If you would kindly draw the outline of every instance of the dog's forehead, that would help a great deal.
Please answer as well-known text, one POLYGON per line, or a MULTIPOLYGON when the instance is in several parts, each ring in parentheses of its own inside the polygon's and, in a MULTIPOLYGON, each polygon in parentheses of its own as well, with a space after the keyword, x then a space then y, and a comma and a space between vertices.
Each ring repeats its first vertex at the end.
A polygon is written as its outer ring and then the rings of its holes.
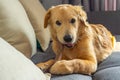
POLYGON ((60 5, 56 7, 52 7, 52 13, 56 15, 57 15, 61 14, 59 15, 63 14, 61 15, 69 14, 73 14, 74 12, 74 11, 71 7, 67 6, 60 5))
POLYGON ((52 9, 54 11, 65 11, 69 9, 71 9, 67 6, 62 6, 60 5, 56 7, 53 6, 52 9))

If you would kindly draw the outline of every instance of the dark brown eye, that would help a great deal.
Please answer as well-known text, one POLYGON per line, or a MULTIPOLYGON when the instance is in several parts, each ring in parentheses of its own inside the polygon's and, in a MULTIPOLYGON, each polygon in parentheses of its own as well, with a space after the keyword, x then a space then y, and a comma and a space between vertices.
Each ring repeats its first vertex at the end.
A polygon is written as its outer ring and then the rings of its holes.
POLYGON ((70 22, 70 23, 74 24, 72 23, 76 23, 74 22, 76 21, 73 17, 70 22))
POLYGON ((61 24, 61 22, 57 20, 56 23, 59 27, 61 24))

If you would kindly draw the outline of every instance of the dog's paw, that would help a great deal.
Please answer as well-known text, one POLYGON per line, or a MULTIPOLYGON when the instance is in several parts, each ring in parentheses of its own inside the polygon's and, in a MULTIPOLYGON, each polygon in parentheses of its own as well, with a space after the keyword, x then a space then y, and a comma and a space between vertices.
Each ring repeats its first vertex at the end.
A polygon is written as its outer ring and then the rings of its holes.
POLYGON ((49 61, 36 64, 36 66, 38 66, 41 70, 45 72, 48 71, 49 68, 53 65, 55 61, 53 60, 49 60, 49 61))
POLYGON ((41 70, 45 72, 46 71, 48 70, 49 66, 48 64, 44 63, 40 63, 36 65, 41 69, 41 70))
POLYGON ((73 73, 73 68, 70 62, 65 60, 61 60, 63 61, 57 61, 50 69, 50 73, 55 74, 69 74, 73 73))

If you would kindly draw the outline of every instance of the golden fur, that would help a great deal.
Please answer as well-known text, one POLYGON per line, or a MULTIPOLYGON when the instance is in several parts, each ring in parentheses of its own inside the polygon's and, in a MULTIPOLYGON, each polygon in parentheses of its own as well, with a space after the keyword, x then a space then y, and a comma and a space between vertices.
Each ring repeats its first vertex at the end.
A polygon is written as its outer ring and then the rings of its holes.
POLYGON ((48 26, 46 25, 50 25, 51 36, 53 41, 52 45, 53 51, 54 51, 56 55, 56 59, 54 60, 49 60, 49 61, 37 64, 38 67, 44 70, 50 69, 48 70, 53 74, 68 74, 75 73, 90 74, 96 71, 97 67, 97 64, 107 58, 111 53, 114 47, 115 42, 115 38, 112 35, 103 25, 97 24, 90 24, 86 21, 87 19, 86 13, 84 11, 81 6, 74 6, 66 4, 62 5, 60 5, 50 8, 46 14, 44 24, 45 29, 48 26), (64 36, 69 34, 71 37, 72 35, 72 40, 71 42, 67 42, 64 40, 64 36))

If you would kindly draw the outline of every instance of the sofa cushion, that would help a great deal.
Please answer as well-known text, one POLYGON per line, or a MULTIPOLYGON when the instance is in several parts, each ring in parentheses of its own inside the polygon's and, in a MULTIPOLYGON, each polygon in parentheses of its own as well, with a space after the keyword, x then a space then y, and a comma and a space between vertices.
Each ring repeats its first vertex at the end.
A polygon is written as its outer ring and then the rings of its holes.
MULTIPOLYGON (((119 79, 120 75, 119 77, 120 73, 120 65, 119 67, 115 67, 107 68, 98 72, 93 76, 93 80, 119 80, 120 78, 119 79)), ((120 54, 120 53, 119 52, 119 54, 120 54)))
POLYGON ((40 0, 20 0, 20 1, 24 7, 29 18, 31 23, 32 23, 32 25, 36 34, 37 39, 39 42, 41 46, 41 47, 43 50, 44 51, 48 48, 50 40, 50 33, 48 28, 44 29, 44 17, 46 12, 42 5, 39 1, 40 0))
POLYGON ((115 35, 117 43, 118 42, 120 42, 120 35, 115 35))
POLYGON ((6 42, 6 41, 1 38, 0 39, 0 80, 50 80, 48 76, 46 79, 46 77, 42 71, 40 69, 34 65, 32 61, 25 57, 22 53, 17 50, 12 46, 6 42))
POLYGON ((34 31, 31 24, 30 23, 25 11, 21 4, 18 0, 0 0, 0 37, 4 38, 7 42, 8 42, 18 50, 24 54, 25 56, 30 57, 32 53, 33 54, 36 53, 36 41, 34 31))
POLYGON ((51 80, 92 80, 92 77, 87 75, 77 74, 71 74, 69 75, 57 76, 52 77, 51 80))
POLYGON ((120 70, 120 52, 113 52, 111 56, 110 56, 105 60, 101 63, 99 64, 98 69, 94 75, 93 76, 93 80, 119 80, 120 70))
POLYGON ((44 52, 39 51, 34 55, 31 57, 31 60, 36 64, 40 62, 42 62, 46 61, 50 59, 54 59, 55 57, 55 55, 52 49, 52 48, 51 44, 48 49, 44 52))

